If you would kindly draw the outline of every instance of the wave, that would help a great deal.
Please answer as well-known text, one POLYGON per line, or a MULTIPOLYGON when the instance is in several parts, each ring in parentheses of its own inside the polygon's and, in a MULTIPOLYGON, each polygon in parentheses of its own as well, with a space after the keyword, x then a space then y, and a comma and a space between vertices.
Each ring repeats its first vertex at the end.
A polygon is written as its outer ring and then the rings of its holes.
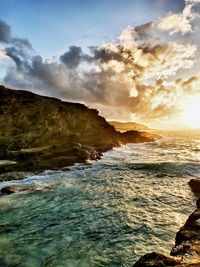
POLYGON ((196 163, 184 162, 186 163, 174 162, 158 162, 156 163, 129 163, 127 167, 131 170, 142 171, 154 173, 158 173, 162 174, 162 173, 182 175, 196 176, 200 176, 200 164, 196 163))

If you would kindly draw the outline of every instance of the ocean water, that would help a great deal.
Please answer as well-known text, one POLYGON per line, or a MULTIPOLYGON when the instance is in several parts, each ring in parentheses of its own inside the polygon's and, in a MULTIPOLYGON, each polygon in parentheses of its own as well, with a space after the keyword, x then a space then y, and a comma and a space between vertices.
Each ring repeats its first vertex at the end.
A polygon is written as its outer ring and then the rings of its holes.
POLYGON ((104 266, 113 267, 124 266, 131 267, 140 256, 148 252, 155 251, 168 253, 174 243, 176 232, 184 223, 188 216, 195 209, 195 199, 188 185, 188 181, 194 177, 200 177, 200 133, 162 133, 163 137, 155 142, 140 144, 129 144, 123 147, 114 149, 104 154, 103 158, 96 162, 91 162, 85 165, 75 165, 68 170, 52 171, 47 171, 38 176, 32 176, 22 181, 4 182, 0 183, 0 188, 10 184, 32 184, 38 189, 34 192, 23 192, 0 198, 0 266, 47 267, 90 267, 104 266))

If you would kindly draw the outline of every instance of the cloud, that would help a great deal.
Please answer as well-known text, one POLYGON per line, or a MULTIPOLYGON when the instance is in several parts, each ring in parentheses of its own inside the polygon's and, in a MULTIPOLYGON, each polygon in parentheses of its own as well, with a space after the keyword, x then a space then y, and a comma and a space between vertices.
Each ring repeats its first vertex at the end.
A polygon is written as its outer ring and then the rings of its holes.
POLYGON ((185 1, 187 5, 190 4, 195 4, 200 3, 200 0, 185 0, 185 1))
POLYGON ((183 14, 168 14, 158 25, 160 29, 170 31, 171 34, 175 33, 180 32, 183 34, 185 34, 189 32, 192 32, 192 27, 190 19, 190 16, 183 14))
MULTIPOLYGON (((28 39, 23 38, 19 38, 15 36, 12 35, 11 27, 5 22, 1 20, 0 21, 0 44, 2 45, 0 48, 0 59, 4 67, 5 65, 2 61, 8 61, 8 59, 10 59, 15 63, 16 67, 16 72, 20 72, 25 71, 29 63, 28 62, 31 58, 32 57, 31 53, 33 52, 32 46, 28 40, 28 39)), ((21 74, 16 76, 21 77, 21 74)), ((7 62, 6 64, 7 67, 7 62)))
POLYGON ((6 56, 6 52, 4 48, 0 46, 0 60, 4 59, 6 56))
POLYGON ((1 20, 0 21, 0 42, 5 44, 12 45, 13 45, 19 48, 25 48, 32 49, 32 47, 28 39, 21 38, 15 37, 12 36, 11 29, 9 25, 5 22, 1 20))
MULTIPOLYGON (((182 29, 185 25, 177 25, 181 28, 175 30, 174 25, 169 23, 167 29, 163 26, 169 18, 166 17, 162 20, 148 23, 134 27, 130 26, 123 30, 115 43, 106 43, 100 46, 90 46, 88 53, 83 52, 82 48, 77 46, 72 46, 64 53, 56 58, 44 60, 40 55, 34 54, 29 43, 26 39, 12 37, 10 27, 5 23, 0 23, 0 42, 4 44, 3 53, 7 55, 14 63, 8 68, 6 76, 4 78, 4 83, 18 88, 22 88, 72 101, 84 102, 90 106, 100 109, 103 115, 109 118, 129 118, 136 117, 146 121, 155 120, 168 117, 180 112, 180 107, 178 104, 181 97, 185 97, 193 92, 199 83, 199 78, 193 75, 193 77, 181 77, 185 70, 193 70, 198 49, 197 44, 186 41, 181 34, 178 40, 175 35, 169 35, 175 31, 185 33, 182 29)), ((193 12, 191 8, 187 10, 180 14, 171 14, 166 16, 181 16, 184 14, 193 12)), ((186 7, 195 3, 188 1, 186 7)), ((188 31, 192 31, 191 27, 188 31)))
POLYGON ((181 90, 188 95, 192 95, 195 94, 200 93, 200 77, 194 76, 193 76, 189 78, 184 80, 178 79, 176 82, 176 86, 180 88, 178 89, 181 90))
POLYGON ((72 47, 69 47, 69 51, 60 56, 60 60, 69 68, 75 68, 80 64, 82 57, 82 51, 81 47, 74 46, 70 46, 72 47))
POLYGON ((4 21, 0 20, 0 42, 7 43, 9 43, 11 39, 11 31, 10 26, 6 23, 4 21))
POLYGON ((193 32, 195 29, 193 22, 195 19, 199 17, 198 11, 197 13, 195 9, 199 8, 200 1, 198 0, 186 0, 185 3, 185 7, 182 12, 183 13, 175 14, 168 13, 158 24, 158 28, 162 30, 168 31, 171 33, 169 34, 180 33, 185 34, 193 32))
POLYGON ((5 52, 6 56, 7 56, 11 59, 13 60, 16 65, 17 69, 20 70, 26 65, 27 65, 28 56, 25 50, 21 49, 17 48, 19 47, 10 46, 5 48, 5 52))

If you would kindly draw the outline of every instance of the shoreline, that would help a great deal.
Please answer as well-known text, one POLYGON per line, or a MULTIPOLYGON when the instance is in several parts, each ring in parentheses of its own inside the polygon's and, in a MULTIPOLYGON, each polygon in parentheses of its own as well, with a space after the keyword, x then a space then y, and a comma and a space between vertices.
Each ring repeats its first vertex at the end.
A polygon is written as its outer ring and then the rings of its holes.
POLYGON ((197 179, 191 179, 188 183, 193 193, 196 198, 196 209, 191 213, 183 226, 179 230, 176 234, 175 240, 175 244, 172 248, 170 253, 167 255, 160 253, 154 252, 146 254, 140 257, 138 261, 132 267, 199 267, 200 265, 200 179, 196 178, 197 179))
MULTIPOLYGON (((59 149, 55 150, 55 147, 51 147, 44 150, 38 152, 37 150, 31 152, 26 150, 17 151, 17 153, 6 159, 1 159, 1 161, 6 164, 0 164, 0 181, 7 181, 24 179, 25 178, 20 176, 24 173, 30 173, 38 175, 48 170, 53 171, 59 170, 66 169, 75 165, 76 164, 87 164, 87 161, 97 161, 102 158, 103 154, 115 148, 127 145, 129 143, 123 143, 120 145, 116 145, 110 146, 106 148, 96 149, 92 147, 86 146, 81 146, 81 144, 75 144, 71 149, 69 154, 68 146, 63 149, 63 145, 59 152, 59 149), (44 164, 43 166, 39 160, 42 160, 46 152, 49 153, 49 157, 45 158, 44 164), (21 165, 21 159, 24 161, 21 165), (34 162, 34 165, 32 167, 32 162, 34 162), (38 162, 38 167, 35 163, 38 162), (57 154, 57 157, 54 155, 57 154), (18 159, 20 160, 18 163, 18 159)), ((154 142, 156 139, 146 139, 145 137, 143 141, 141 138, 141 142, 130 142, 133 143, 145 143, 154 142)))
MULTIPOLYGON (((180 242, 180 238, 178 237, 179 242, 178 243, 176 242, 175 246, 172 250, 176 255, 171 256, 167 256, 160 253, 152 252, 154 253, 149 253, 144 256, 140 258, 141 259, 132 266, 141 267, 159 267, 172 267, 170 266, 185 267, 194 266, 198 267, 200 263, 197 260, 195 264, 194 265, 194 260, 189 262, 185 259, 182 260, 182 251, 185 251, 185 248, 189 250, 189 254, 186 249, 185 255, 189 255, 191 251, 191 246, 188 246, 188 240, 181 240, 181 244, 180 242), (135 265, 138 264, 140 265, 135 265)), ((180 229, 177 234, 179 237, 181 232, 181 237, 187 238, 189 233, 189 234, 194 231, 195 223, 194 216, 196 216, 197 212, 199 209, 199 203, 196 211, 192 213, 189 217, 189 219, 186 224, 182 227, 180 229), (189 231, 188 233, 188 221, 190 222, 189 224, 190 226, 189 231), (186 235, 184 234, 185 230, 187 231, 186 235)), ((16 187, 14 188, 8 188, 10 191, 5 192, 5 194, 16 193, 24 191, 34 192, 35 191, 47 191, 50 189, 47 187, 41 188, 33 187, 31 184, 30 186, 26 184, 23 188, 16 187)), ((200 191, 196 190, 200 184, 200 180, 196 179, 192 179, 189 183, 190 186, 193 192, 198 195, 200 191)), ((198 233, 197 237, 197 241, 200 236, 198 233)), ((192 251, 193 249, 193 243, 192 245, 192 251)), ((195 249, 196 251, 196 246, 195 249)))
MULTIPOLYGON (((127 131, 123 133, 116 131, 114 127, 107 122, 104 117, 100 116, 97 110, 89 108, 82 104, 69 102, 65 102, 59 99, 35 94, 28 91, 9 89, 0 85, 1 94, 0 95, 0 160, 5 161, 0 166, 0 180, 6 179, 7 180, 11 179, 10 172, 41 172, 48 169, 55 170, 72 165, 75 163, 84 163, 88 160, 96 160, 100 159, 103 153, 115 147, 129 143, 138 143, 154 141, 157 135, 146 132, 132 131, 127 131), (7 177, 5 173, 10 173, 7 177)), ((16 178, 20 179, 20 176, 16 178)))

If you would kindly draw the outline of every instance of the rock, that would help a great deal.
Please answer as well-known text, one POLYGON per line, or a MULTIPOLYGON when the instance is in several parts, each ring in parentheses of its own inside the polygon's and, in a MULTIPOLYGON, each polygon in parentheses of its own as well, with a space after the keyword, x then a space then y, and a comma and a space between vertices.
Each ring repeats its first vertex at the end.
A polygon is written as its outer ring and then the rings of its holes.
POLYGON ((11 186, 9 186, 2 188, 0 191, 1 195, 8 195, 19 192, 20 191, 16 188, 11 186))
POLYGON ((174 257, 166 256, 155 252, 147 254, 141 257, 137 263, 133 266, 136 267, 164 267, 176 266, 189 267, 195 266, 198 267, 200 266, 200 198, 196 201, 197 209, 190 215, 185 224, 178 232, 176 236, 175 245, 172 249, 170 255, 174 257))
POLYGON ((139 131, 141 132, 135 131, 128 131, 121 134, 124 136, 124 137, 127 143, 141 143, 146 142, 155 141, 155 138, 158 137, 157 135, 149 133, 143 132, 139 131))
MULTIPOLYGON (((13 162, 16 164, 0 164, 0 182, 4 179, 1 174, 16 172, 39 172, 49 169, 57 169, 72 165, 75 163, 85 163, 88 159, 96 160, 101 158, 102 153, 117 146, 131 142, 143 142, 152 141, 153 137, 137 131, 130 131, 126 133, 122 133, 115 130, 114 126, 110 125, 103 117, 99 116, 98 111, 94 109, 90 109, 83 104, 66 102, 54 98, 37 95, 27 91, 17 90, 12 90, 0 85, 0 162, 13 162)), ((9 174, 6 178, 9 179, 9 174)))
POLYGON ((8 195, 21 192, 32 192, 41 191, 43 192, 48 191, 51 189, 48 187, 37 187, 33 185, 15 185, 11 186, 8 186, 4 187, 0 190, 0 194, 1 196, 8 195))
POLYGON ((31 185, 14 185, 12 186, 7 186, 1 189, 0 192, 1 195, 8 195, 16 193, 28 191, 31 192, 36 191, 36 190, 35 186, 31 185))
POLYGON ((192 191, 194 192, 192 193, 199 194, 200 194, 200 179, 191 179, 188 184, 190 185, 188 186, 190 186, 192 191))
POLYGON ((137 123, 133 122, 123 122, 113 121, 109 121, 109 125, 110 124, 114 126, 116 130, 121 131, 123 132, 132 130, 134 131, 137 130, 135 131, 147 130, 151 130, 148 127, 142 124, 137 123))
POLYGON ((133 267, 155 267, 176 266, 178 264, 178 260, 176 260, 172 257, 166 256, 165 255, 154 252, 150 253, 149 253, 143 256, 138 260, 136 264, 133 265, 133 267))
POLYGON ((26 172, 8 172, 0 174, 0 181, 4 181, 17 180, 25 179, 26 177, 34 175, 32 174, 34 173, 26 172))
POLYGON ((197 209, 200 209, 200 198, 198 199, 197 199, 196 203, 197 209))
POLYGON ((200 206, 200 197, 197 201, 197 209, 190 215, 185 224, 178 232, 176 236, 176 238, 175 247, 172 249, 171 254, 173 256, 182 256, 184 259, 191 258, 194 260, 199 260, 199 265, 200 263, 200 206))

